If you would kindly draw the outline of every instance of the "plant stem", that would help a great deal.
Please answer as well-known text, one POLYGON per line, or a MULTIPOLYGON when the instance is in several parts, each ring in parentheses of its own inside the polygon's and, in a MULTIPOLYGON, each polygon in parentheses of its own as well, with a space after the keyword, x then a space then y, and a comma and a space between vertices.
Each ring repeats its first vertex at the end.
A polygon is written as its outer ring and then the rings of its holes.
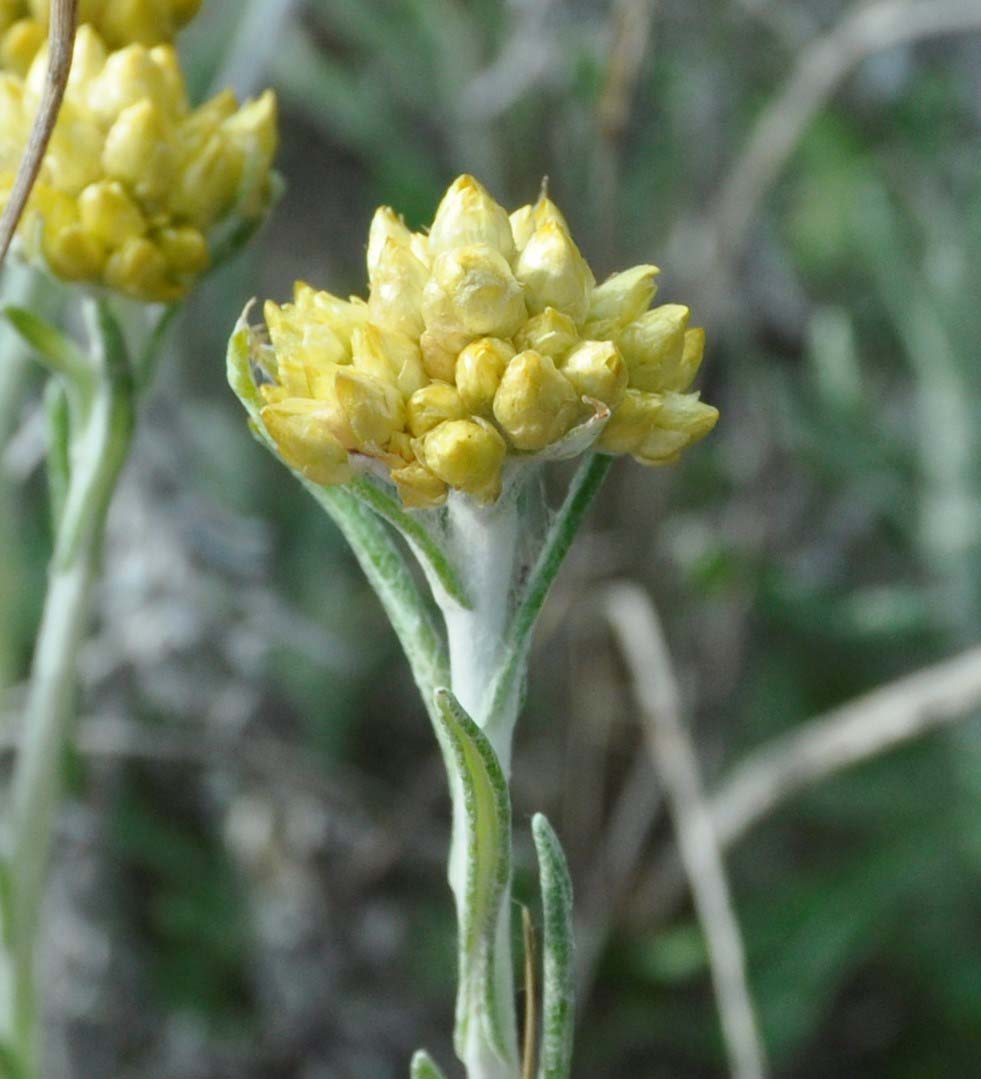
POLYGON ((35 968, 41 904, 61 786, 63 757, 70 734, 79 649, 83 640, 111 497, 130 444, 134 405, 128 381, 106 331, 105 313, 92 308, 89 312, 93 340, 93 379, 84 386, 70 386, 71 410, 69 452, 70 477, 62 517, 57 523, 57 537, 23 720, 22 742, 14 771, 2 907, 3 937, 0 949, 0 1036, 19 1076, 32 1077, 40 1075, 37 995, 35 968))
MULTIPOLYGON (((502 660, 512 608, 521 528, 516 490, 507 491, 492 506, 480 506, 465 494, 452 492, 447 504, 446 537, 450 558, 466 582, 469 606, 463 606, 452 597, 438 592, 436 597, 445 618, 450 658, 451 687, 459 702, 483 730, 489 724, 492 701, 489 691, 502 660)), ((491 742, 506 775, 510 770, 510 737, 491 742)), ((498 710, 506 709, 511 717, 517 711, 518 693, 514 692, 509 698, 498 703, 498 710)))

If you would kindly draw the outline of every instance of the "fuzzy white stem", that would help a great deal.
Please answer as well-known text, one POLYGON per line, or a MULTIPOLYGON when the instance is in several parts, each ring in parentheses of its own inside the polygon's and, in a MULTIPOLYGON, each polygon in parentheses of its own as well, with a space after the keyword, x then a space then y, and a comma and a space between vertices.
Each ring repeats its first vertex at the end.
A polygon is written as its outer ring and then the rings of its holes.
MULTIPOLYGON (((491 699, 489 690, 502 660, 505 635, 513 608, 514 583, 520 536, 520 518, 515 492, 506 492, 493 506, 480 506, 467 496, 454 493, 448 501, 447 538, 451 556, 466 582, 471 607, 465 608, 448 597, 438 597, 446 621, 453 692, 463 707, 480 727, 487 731, 506 775, 509 771, 512 722, 502 722, 502 717, 490 715, 491 699), (493 717, 493 731, 487 728, 493 717)), ((516 692, 507 710, 516 713, 518 701, 516 692)))
MULTIPOLYGON (((470 605, 467 609, 447 595, 436 593, 447 627, 452 689, 461 705, 487 734, 506 776, 510 768, 511 738, 519 702, 517 689, 492 717, 491 689, 504 655, 506 635, 514 609, 515 580, 521 551, 522 525, 517 489, 510 489, 492 506, 481 506, 465 495, 452 494, 448 502, 446 540, 449 554, 466 585, 470 605)), ((501 1060, 488 1038, 479 984, 459 986, 459 1006, 467 1015, 466 1042, 459 1050, 469 1079, 518 1079, 518 1059, 511 942, 511 904, 503 903, 495 933, 495 988, 497 1011, 506 1025, 504 1033, 511 1059, 501 1060)), ((449 879, 462 925, 466 896, 465 808, 460 790, 452 790, 454 821, 449 867, 449 879)), ((467 977, 479 980, 480 970, 471 970, 467 977)))

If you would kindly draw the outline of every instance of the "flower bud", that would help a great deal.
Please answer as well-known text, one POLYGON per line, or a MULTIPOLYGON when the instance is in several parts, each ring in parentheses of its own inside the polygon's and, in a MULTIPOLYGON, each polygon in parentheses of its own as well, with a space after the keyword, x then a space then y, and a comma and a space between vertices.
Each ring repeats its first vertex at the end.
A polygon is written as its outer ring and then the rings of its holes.
POLYGON ((403 396, 408 396, 425 385, 427 380, 419 348, 411 338, 393 331, 387 331, 368 323, 354 330, 352 336, 352 362, 354 367, 397 386, 403 396))
POLYGON ((417 443, 420 459, 434 474, 450 486, 469 494, 479 501, 492 502, 499 496, 501 487, 501 472, 506 452, 506 445, 500 434, 486 421, 477 418, 446 421, 429 432, 417 443))
POLYGON ((664 406, 658 416, 657 422, 658 426, 649 432, 635 449, 633 455, 639 463, 649 466, 655 466, 675 463, 682 451, 703 438, 714 429, 719 417, 718 410, 699 401, 697 394, 686 394, 669 393, 664 395, 664 406))
POLYGON ((680 458, 681 451, 689 445, 691 440, 687 434, 679 430, 655 427, 642 438, 632 454, 635 460, 640 464, 651 467, 676 463, 680 458))
POLYGON ((271 342, 277 358, 277 378, 286 387, 290 396, 304 397, 311 396, 321 399, 334 398, 334 373, 337 365, 349 363, 350 357, 349 349, 330 325, 322 321, 309 318, 297 305, 276 305, 270 301, 265 304, 264 313, 271 342))
POLYGON ((697 375, 703 359, 705 346, 705 331, 701 328, 691 328, 685 334, 682 358, 679 365, 677 377, 667 389, 679 392, 684 392, 690 387, 697 375))
POLYGON ((53 272, 63 279, 83 281, 100 273, 106 261, 105 245, 80 225, 70 225, 59 230, 47 230, 42 243, 45 257, 53 272))
POLYGON ((493 410, 496 420, 518 450, 540 451, 565 435, 573 424, 580 409, 580 400, 571 382, 557 370, 552 359, 530 350, 515 355, 508 365, 494 399, 493 410))
POLYGON ((328 424, 324 407, 316 401, 288 399, 277 403, 266 405, 259 414, 262 422, 285 462, 313 482, 325 486, 346 483, 352 478, 352 471, 347 451, 332 433, 328 424))
MULTIPOLYGON (((345 348, 347 361, 351 358, 351 342, 355 328, 367 326, 369 314, 367 304, 363 300, 353 297, 349 300, 344 300, 324 290, 316 290, 304 282, 297 282, 294 286, 294 304, 299 318, 315 322, 330 329, 345 348)), ((346 362, 343 358, 336 362, 346 362)))
POLYGON ((397 388, 388 382, 346 367, 338 367, 333 384, 340 413, 337 418, 338 426, 334 433, 349 449, 371 451, 376 451, 384 447, 394 433, 404 427, 406 415, 404 402, 397 388))
POLYGON ((167 3, 160 0, 110 0, 105 6, 105 12, 101 21, 102 31, 108 41, 115 43, 137 42, 151 44, 169 37, 173 30, 167 3))
POLYGON ((102 38, 95 31, 91 25, 81 24, 77 33, 66 92, 66 97, 81 106, 87 103, 88 87, 104 68, 108 55, 108 51, 102 38))
MULTIPOLYGON (((278 144, 278 108, 276 95, 268 89, 258 97, 246 102, 221 124, 221 128, 226 140, 242 152, 254 176, 262 177, 271 169, 278 144)), ((258 194, 264 194, 259 184, 258 194)))
POLYGON ((573 386, 580 398, 587 397, 601 402, 611 408, 615 408, 621 401, 627 386, 628 378, 627 367, 614 343, 606 341, 586 341, 575 348, 559 363, 558 368, 573 386))
POLYGON ((508 218, 512 233, 513 241, 518 252, 522 252, 535 231, 534 208, 530 205, 525 205, 512 213, 508 218))
POLYGON ((511 259, 515 253, 515 246, 507 213, 472 176, 464 175, 456 180, 447 191, 439 205, 429 235, 429 248, 433 257, 455 248, 483 244, 497 251, 507 259, 511 259))
POLYGON ((158 246, 146 237, 131 236, 109 257, 104 270, 105 281, 108 286, 122 293, 153 302, 171 302, 179 298, 183 290, 171 277, 165 256, 158 246))
POLYGON ((515 354, 515 349, 507 342, 493 337, 485 337, 470 343, 459 353, 455 368, 455 382, 464 406, 472 414, 490 416, 493 406, 493 401, 505 369, 515 354))
POLYGON ((686 394, 673 392, 663 394, 662 406, 657 415, 657 426, 684 432, 692 442, 702 439, 714 429, 718 421, 719 413, 716 408, 701 402, 699 393, 686 394))
POLYGON ((522 290, 504 257, 485 243, 446 251, 435 258, 432 275, 423 294, 422 311, 426 329, 440 338, 488 336, 511 337, 527 316, 522 290))
POLYGON ((597 448, 603 451, 616 454, 631 453, 636 449, 647 434, 654 429, 657 416, 662 406, 662 399, 660 395, 628 387, 621 402, 606 425, 597 443, 597 448))
MULTIPOLYGON (((186 84, 177 51, 172 45, 158 45, 150 50, 150 56, 160 72, 166 86, 168 108, 171 114, 177 117, 186 116, 190 110, 186 84)), ((76 63, 73 59, 73 70, 76 63)))
POLYGON ((101 156, 104 136, 97 125, 83 115, 69 102, 65 102, 42 167, 42 175, 44 180, 66 194, 76 195, 86 186, 100 178, 102 173, 101 156))
POLYGON ((557 223, 567 234, 572 235, 568 222, 555 203, 545 195, 544 190, 534 205, 526 205, 510 214, 510 223, 513 237, 518 251, 523 251, 536 230, 548 223, 557 223))
POLYGON ((556 220, 550 220, 536 230, 519 256, 515 269, 515 275, 524 287, 529 312, 538 313, 551 306, 567 314, 578 324, 583 322, 589 309, 590 296, 594 281, 590 269, 566 230, 556 220))
MULTIPOLYGON (((100 74, 91 81, 88 94, 88 106, 94 116, 104 125, 110 124, 125 109, 141 102, 150 101, 165 114, 170 114, 174 105, 168 80, 144 46, 135 44, 110 54, 100 74)), ((39 66, 35 60, 35 69, 39 66)))
POLYGON ((685 347, 685 335, 690 315, 689 308, 680 305, 670 304, 654 308, 626 327, 616 340, 628 367, 631 387, 654 392, 673 388, 678 378, 685 347))
POLYGON ((719 415, 717 409, 701 402, 698 395, 673 393, 657 394, 629 388, 621 405, 614 413, 599 439, 598 448, 612 453, 632 453, 641 464, 654 465, 673 463, 683 449, 704 437, 715 427, 719 415))
POLYGON ((423 292, 428 276, 427 269, 406 245, 390 237, 381 246, 374 265, 369 302, 370 319, 381 327, 418 338, 424 328, 421 306, 423 292))
POLYGON ((179 275, 193 276, 202 273, 210 265, 210 255, 206 239, 201 232, 190 226, 162 228, 154 237, 172 270, 179 275))
POLYGON ((411 233, 400 216, 388 207, 378 207, 370 223, 366 257, 369 283, 373 285, 382 262, 382 253, 388 241, 405 248, 411 248, 411 233))
POLYGON ((470 335, 452 335, 446 336, 426 330, 420 336, 420 347, 425 371, 430 378, 446 382, 453 382, 458 354, 470 339, 470 335))
POLYGON ((515 336, 515 345, 518 351, 533 350, 556 359, 568 352, 580 338, 574 321, 567 315, 551 307, 546 307, 545 310, 529 319, 521 328, 515 336))
POLYGON ((414 461, 404 467, 392 470, 391 477, 396 486, 403 505, 411 509, 425 509, 438 507, 445 502, 448 490, 447 484, 422 464, 414 461))
POLYGON ((118 181, 100 181, 85 188, 79 197, 78 203, 82 226, 110 247, 119 247, 131 236, 143 236, 147 230, 147 223, 142 213, 118 181))
POLYGON ((155 202, 163 197, 173 185, 177 167, 177 156, 171 127, 152 101, 143 101, 124 110, 114 122, 108 133, 102 157, 102 164, 108 176, 130 185, 138 197, 149 202, 155 202))
POLYGON ((0 53, 0 60, 4 69, 23 77, 30 71, 35 60, 44 47, 46 36, 45 30, 35 19, 23 19, 16 22, 4 33, 0 53))
POLYGON ((594 326, 602 327, 606 331, 596 336, 607 337, 641 316, 648 308, 656 292, 655 278, 659 271, 654 265, 641 265, 613 275, 592 291, 587 319, 587 332, 592 332, 594 326))
POLYGON ((439 382, 433 382, 416 391, 409 399, 407 406, 408 427, 414 437, 421 437, 440 424, 448 420, 464 419, 467 413, 458 391, 451 385, 439 382))
POLYGON ((245 155, 242 149, 231 141, 220 131, 216 131, 191 155, 184 155, 176 184, 169 196, 169 209, 177 216, 186 218, 198 227, 205 227, 233 205, 240 188, 245 162, 245 155))

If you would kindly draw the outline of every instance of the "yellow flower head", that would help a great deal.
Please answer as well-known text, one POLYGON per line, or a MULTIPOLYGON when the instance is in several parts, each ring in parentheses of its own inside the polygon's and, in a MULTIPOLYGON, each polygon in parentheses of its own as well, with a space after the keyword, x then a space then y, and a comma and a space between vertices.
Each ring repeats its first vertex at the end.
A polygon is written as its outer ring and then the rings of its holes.
POLYGON ((308 478, 323 484, 345 483, 358 469, 370 469, 390 480, 407 508, 440 506, 452 489, 489 503, 500 495, 504 470, 523 461, 572 455, 588 449, 629 454, 644 465, 668 464, 714 427, 719 413, 689 390, 703 358, 704 332, 689 327, 689 309, 674 304, 653 308, 657 268, 645 264, 615 275, 598 286, 559 209, 546 197, 509 215, 474 178, 463 175, 447 190, 428 233, 412 233, 388 207, 378 210, 371 226, 367 251, 369 298, 345 300, 298 283, 292 304, 266 303, 264 331, 241 326, 264 405, 257 418, 285 461, 308 478))
MULTIPOLYGON (((203 0, 79 0, 79 24, 92 26, 109 48, 120 48, 133 43, 152 46, 171 42, 178 31, 197 14, 203 0)), ((0 0, 0 62, 5 69, 24 76, 48 34, 51 0, 0 0)))
MULTIPOLYGON (((112 52, 91 25, 81 26, 64 103, 19 233, 22 254, 42 262, 61 279, 106 286, 144 301, 165 302, 179 299, 210 262, 209 236, 225 218, 257 219, 264 213, 271 192, 271 168, 277 140, 276 103, 270 92, 240 108, 229 91, 193 111, 189 106, 180 64, 172 45, 131 44, 112 52)), ((10 192, 42 90, 46 65, 46 49, 41 47, 23 78, 13 73, 0 74, 0 206, 10 192)), ((114 1, 104 4, 104 19, 153 10, 193 14, 193 3, 142 4, 114 1)))

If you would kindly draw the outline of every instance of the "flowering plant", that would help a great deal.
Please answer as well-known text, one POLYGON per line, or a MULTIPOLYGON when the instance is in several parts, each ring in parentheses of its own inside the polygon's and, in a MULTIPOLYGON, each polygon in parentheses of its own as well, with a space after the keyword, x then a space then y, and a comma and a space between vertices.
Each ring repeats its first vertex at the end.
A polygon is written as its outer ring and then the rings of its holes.
MULTIPOLYGON (((227 258, 259 226, 277 191, 272 165, 277 136, 275 99, 268 93, 240 108, 228 92, 193 110, 189 104, 180 62, 169 38, 197 10, 198 0, 93 0, 80 6, 89 23, 78 30, 68 86, 52 89, 59 66, 64 76, 63 24, 52 25, 52 40, 46 45, 47 2, 0 4, 0 195, 7 237, 16 225, 14 252, 33 269, 56 280, 64 299, 81 304, 89 337, 86 348, 24 306, 9 305, 2 311, 52 375, 47 394, 48 466, 55 544, 33 665, 0 862, 0 1074, 30 1079, 41 1074, 35 965, 41 901, 59 796, 63 754, 70 734, 76 668, 112 496, 129 451, 140 395, 148 387, 179 303, 205 271, 227 258)), ((73 15, 74 2, 60 1, 60 15, 73 15)))
MULTIPOLYGON (((718 413, 689 390, 703 357, 704 333, 689 327, 689 309, 675 304, 650 308, 657 269, 643 264, 597 284, 560 211, 546 195, 510 215, 474 179, 463 175, 448 189, 427 234, 411 232, 391 209, 379 209, 371 225, 367 254, 370 298, 345 300, 298 283, 292 305, 265 304, 265 325, 250 326, 248 308, 232 336, 228 354, 229 381, 248 412, 255 435, 284 462, 337 522, 376 590, 398 634, 427 707, 445 761, 453 804, 453 835, 448 870, 459 922, 459 976, 455 1046, 470 1079, 513 1079, 534 1073, 534 1030, 526 1031, 524 1061, 519 1060, 511 952, 511 812, 508 785, 513 730, 521 707, 531 636, 547 592, 614 454, 629 454, 644 465, 666 465, 715 426, 718 413), (544 496, 544 469, 549 460, 583 458, 560 507, 549 513, 544 496), (418 558, 443 621, 439 626, 388 526, 392 526, 418 558)), ((540 814, 532 826, 541 869, 544 921, 544 965, 540 1076, 561 1079, 570 1073, 573 1012, 571 885, 558 839, 540 814)), ((416 1079, 440 1075, 431 1058, 419 1052, 412 1065, 416 1079)))

